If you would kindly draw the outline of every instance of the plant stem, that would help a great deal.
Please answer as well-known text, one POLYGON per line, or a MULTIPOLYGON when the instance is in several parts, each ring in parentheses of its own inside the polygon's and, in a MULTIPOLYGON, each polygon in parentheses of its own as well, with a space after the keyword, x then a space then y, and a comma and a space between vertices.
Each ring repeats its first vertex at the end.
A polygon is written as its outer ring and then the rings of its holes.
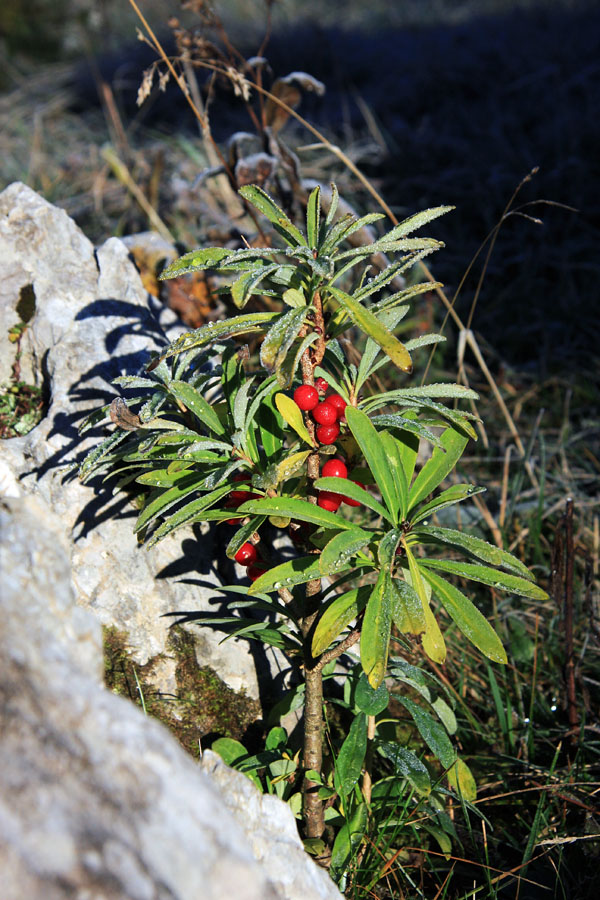
MULTIPOLYGON (((305 770, 312 770, 320 774, 322 766, 323 723, 323 696, 322 669, 312 655, 311 648, 311 630, 318 612, 318 598, 321 592, 321 579, 314 579, 306 584, 304 614, 300 624, 304 640, 305 697, 303 763, 305 770)), ((324 830, 324 803, 318 796, 319 784, 305 777, 303 788, 304 802, 304 816, 307 838, 320 838, 324 830)), ((312 452, 308 458, 306 464, 309 483, 308 498, 315 505, 317 498, 312 484, 319 476, 319 452, 312 452)), ((310 348, 306 349, 301 361, 303 384, 314 385, 314 369, 317 363, 311 360, 310 348)), ((314 441, 315 427, 310 416, 305 415, 306 424, 311 437, 314 441)), ((320 319, 321 327, 323 323, 321 312, 320 319)))

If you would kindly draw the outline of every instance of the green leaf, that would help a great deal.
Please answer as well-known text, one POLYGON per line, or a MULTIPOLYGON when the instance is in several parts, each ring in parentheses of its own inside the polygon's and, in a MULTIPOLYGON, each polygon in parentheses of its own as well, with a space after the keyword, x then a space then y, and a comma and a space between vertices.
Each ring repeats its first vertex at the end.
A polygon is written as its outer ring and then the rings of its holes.
POLYGON ((427 559, 419 559, 419 567, 433 568, 471 580, 483 583, 499 590, 538 600, 548 600, 548 594, 536 585, 520 577, 502 572, 486 566, 447 560, 427 559))
POLYGON ((342 797, 347 797, 359 779, 367 747, 367 726, 365 714, 361 712, 353 719, 346 737, 341 747, 335 763, 335 772, 334 776, 336 788, 342 797))
POLYGON ((372 590, 371 585, 353 589, 341 595, 334 596, 327 604, 321 613, 312 638, 312 653, 315 658, 322 654, 330 645, 359 614, 365 607, 372 590))
POLYGON ((444 508, 462 501, 471 497, 475 494, 486 491, 485 488, 469 484, 456 484, 441 493, 435 498, 419 508, 416 514, 412 517, 411 522, 413 526, 427 518, 428 515, 435 513, 444 508))
POLYGON ((197 521, 208 521, 214 518, 219 519, 227 518, 231 515, 231 511, 213 511, 208 508, 232 490, 228 484, 220 487, 213 491, 194 500, 172 514, 168 518, 153 534, 147 545, 150 548, 180 527, 191 524, 197 521))
POLYGON ((266 737, 265 748, 269 750, 285 748, 287 744, 287 733, 283 727, 279 726, 272 727, 266 737))
POLYGON ((233 559, 242 545, 248 541, 252 534, 258 530, 260 526, 264 521, 266 517, 263 516, 251 517, 249 522, 243 525, 239 528, 231 539, 226 549, 226 554, 228 558, 233 559))
POLYGON ((125 431, 116 431, 89 452, 84 459, 79 469, 79 476, 81 480, 85 482, 86 478, 94 471, 106 462, 113 450, 120 444, 126 441, 130 434, 125 431))
POLYGON ((284 436, 283 429, 283 421, 281 416, 274 406, 274 397, 271 395, 264 399, 257 412, 256 419, 259 427, 260 439, 267 461, 271 461, 278 453, 283 445, 284 436))
POLYGON ((282 393, 275 394, 274 402, 279 412, 288 425, 305 441, 312 446, 315 446, 305 425, 301 411, 293 399, 282 393))
POLYGON ((188 272, 201 270, 218 267, 221 262, 232 255, 233 251, 227 248, 215 247, 209 248, 201 248, 187 253, 172 263, 161 272, 158 279, 163 280, 177 277, 188 272))
POLYGON ((172 342, 158 359, 153 360, 147 368, 152 371, 163 360, 187 351, 239 334, 263 331, 268 324, 280 316, 280 312, 264 312, 243 315, 216 322, 211 322, 191 332, 187 332, 172 342))
POLYGON ((324 241, 321 250, 322 255, 326 255, 332 252, 341 243, 359 230, 385 217, 380 213, 370 213, 360 218, 356 219, 351 213, 347 213, 339 219, 337 223, 331 228, 324 241))
POLYGON ((435 662, 444 663, 446 656, 446 647, 444 639, 438 624, 430 608, 431 587, 428 582, 423 582, 423 577, 408 543, 404 540, 403 544, 409 566, 408 573, 403 570, 406 577, 416 591, 421 602, 425 618, 426 628, 422 638, 422 645, 426 655, 435 662))
POLYGON ((320 568, 321 574, 332 573, 348 565, 352 557, 361 549, 371 541, 373 535, 359 528, 343 531, 334 536, 327 544, 320 555, 320 568))
POLYGON ((352 407, 346 407, 345 414, 350 429, 375 479, 384 501, 391 515, 393 524, 396 524, 400 502, 388 457, 381 445, 378 433, 366 414, 352 407))
POLYGON ((307 348, 317 341, 318 337, 317 333, 309 333, 301 340, 297 340, 294 345, 287 354, 285 359, 276 371, 276 377, 279 386, 284 389, 288 389, 292 384, 302 356, 307 348))
POLYGON ((200 487, 206 478, 204 473, 184 471, 170 489, 165 490, 159 489, 150 493, 142 510, 139 515, 134 528, 136 534, 153 521, 156 517, 200 487))
POLYGON ((463 797, 468 802, 473 803, 477 798, 477 789, 475 780, 471 771, 467 764, 461 758, 457 758, 455 765, 447 772, 447 777, 450 787, 454 789, 458 795, 463 797))
POLYGON ((179 381, 172 381, 169 385, 169 392, 188 409, 192 412, 199 422, 207 426, 212 431, 220 435, 226 434, 226 430, 219 418, 205 398, 188 383, 179 381))
POLYGON ((332 491, 354 500, 371 509, 389 522, 393 521, 388 510, 367 491, 356 484, 350 479, 345 479, 329 476, 316 479, 314 483, 315 487, 321 490, 332 491))
POLYGON ((500 566, 533 582, 533 576, 524 564, 512 554, 497 547, 479 538, 454 529, 431 526, 423 526, 412 533, 421 541, 427 544, 427 538, 432 538, 434 543, 439 542, 464 549, 472 555, 495 566, 500 566))
POLYGON ((339 199, 339 195, 337 187, 335 183, 331 183, 331 197, 329 209, 324 224, 325 228, 329 228, 333 222, 338 208, 339 199))
POLYGON ((285 482, 302 469, 307 458, 311 455, 312 451, 308 450, 291 453, 278 463, 275 468, 276 474, 275 487, 279 484, 285 482))
POLYGON ((419 758, 411 751, 395 743, 389 742, 378 742, 377 749, 380 754, 394 765, 397 774, 406 779, 419 795, 427 797, 431 792, 431 781, 427 768, 419 758))
POLYGON ((457 723, 455 715, 451 708, 442 697, 437 697, 431 705, 444 725, 448 733, 452 735, 456 733, 457 729, 457 723))
POLYGON ((282 315, 280 319, 271 326, 262 343, 260 353, 260 360, 263 367, 269 371, 275 371, 283 362, 291 345, 297 337, 305 321, 308 308, 303 307, 296 309, 292 309, 282 315))
POLYGON ((384 240, 396 240, 409 234, 417 230, 434 219, 456 208, 453 206, 440 206, 419 212, 407 218, 397 225, 389 232, 385 236, 384 240))
POLYGON ((390 434, 386 430, 379 434, 381 444, 388 461, 389 469, 392 475, 395 487, 394 493, 399 499, 399 509, 400 517, 403 521, 407 515, 409 482, 407 480, 403 465, 403 455, 400 443, 390 434))
POLYGON ((227 765, 234 766, 236 762, 247 757, 249 753, 244 746, 238 741, 234 739, 226 737, 222 737, 214 741, 211 746, 211 750, 219 755, 227 765))
POLYGON ((393 622, 401 633, 420 634, 426 631, 426 622, 424 609, 420 598, 414 588, 405 581, 400 579, 392 579, 392 594, 393 598, 392 613, 393 622))
POLYGON ((412 361, 410 355, 404 346, 379 320, 374 314, 351 296, 336 288, 330 287, 329 290, 347 312, 352 322, 377 343, 395 365, 403 371, 408 373, 412 372, 412 361))
POLYGON ((330 877, 337 882, 348 867, 354 855, 357 851, 367 829, 368 817, 367 803, 361 802, 356 808, 351 818, 343 824, 336 836, 331 853, 330 877))
POLYGON ((421 736, 432 752, 439 760, 445 769, 449 769, 454 763, 456 759, 456 753, 442 724, 436 720, 425 710, 409 698, 400 695, 396 698, 409 712, 421 736))
POLYGON ((317 249, 319 241, 320 207, 320 187, 317 185, 311 193, 308 200, 307 207, 307 235, 309 248, 313 250, 317 249))
POLYGON ((236 307, 243 308, 246 304, 260 283, 267 277, 279 268, 279 264, 275 263, 251 270, 242 274, 231 286, 231 296, 236 307))
POLYGON ((506 664, 507 658, 504 648, 497 634, 487 620, 468 598, 456 587, 439 576, 426 568, 422 570, 424 576, 432 587, 441 603, 464 635, 486 656, 493 661, 506 664))
POLYGON ((392 603, 391 578, 387 570, 382 569, 367 605, 361 633, 361 664, 371 686, 376 689, 382 682, 386 673, 392 618, 392 603))
POLYGON ((336 262, 341 261, 347 258, 356 258, 357 263, 361 259, 379 252, 386 253, 393 253, 404 251, 434 250, 444 246, 442 242, 433 239, 425 238, 406 238, 398 240, 389 240, 386 236, 370 244, 362 245, 357 248, 343 252, 336 257, 336 262))
POLYGON ((432 455, 417 475, 409 492, 409 512, 423 499, 435 490, 453 469, 460 458, 468 442, 468 436, 453 427, 448 427, 441 436, 442 449, 438 447, 434 448, 432 455))
MULTIPOLYGON (((285 588, 290 589, 295 585, 302 584, 315 579, 320 579, 322 574, 330 574, 330 571, 321 571, 319 556, 312 555, 294 559, 277 566, 264 573, 252 584, 248 590, 249 595, 285 588)), ((332 570, 337 572, 341 567, 336 564, 332 570)))
POLYGON ((380 684, 378 688, 374 689, 369 683, 363 671, 361 674, 357 684, 354 698, 356 706, 365 714, 371 716, 376 716, 387 707, 389 700, 389 693, 384 683, 380 684))
POLYGON ((332 527, 337 530, 357 528, 355 524, 346 520, 338 514, 327 511, 314 504, 302 499, 283 496, 278 497, 247 501, 238 508, 238 512, 249 514, 260 514, 287 517, 294 520, 308 522, 323 527, 332 527))
POLYGON ((289 306, 293 308, 307 307, 307 299, 303 291, 298 288, 290 288, 283 292, 282 297, 283 301, 289 306))
MULTIPOLYGON (((441 446, 440 438, 428 428, 420 422, 409 419, 407 416, 398 414, 383 414, 372 417, 372 421, 375 426, 381 426, 400 430, 402 435, 411 434, 418 439, 422 438, 426 440, 434 446, 441 446)), ((411 478, 414 471, 414 464, 411 470, 411 478)), ((406 454, 402 452, 402 458, 404 459, 406 454)), ((371 404, 368 408, 372 409, 371 404)), ((365 410, 367 406, 365 403, 365 410)))
POLYGON ((244 185, 239 190, 240 195, 262 213, 273 225, 277 232, 287 244, 293 247, 302 246, 308 246, 304 236, 266 192, 255 185, 244 185))
POLYGON ((434 383, 427 385, 398 389, 381 394, 380 397, 390 402, 394 401, 411 400, 416 402, 424 398, 435 398, 437 397, 459 399, 471 399, 475 400, 479 399, 479 395, 473 390, 457 384, 449 383, 434 383))

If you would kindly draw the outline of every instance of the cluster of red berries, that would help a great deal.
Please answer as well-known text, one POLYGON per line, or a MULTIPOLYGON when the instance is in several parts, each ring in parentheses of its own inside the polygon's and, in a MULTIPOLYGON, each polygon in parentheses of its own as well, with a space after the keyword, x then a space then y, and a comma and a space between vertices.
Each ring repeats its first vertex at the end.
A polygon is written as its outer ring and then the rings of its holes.
POLYGON ((301 410, 311 412, 313 418, 317 424, 316 435, 321 444, 332 444, 338 437, 340 430, 338 422, 343 419, 345 408, 347 404, 343 397, 335 393, 327 395, 321 402, 319 395, 324 394, 328 386, 324 378, 318 378, 313 386, 303 384, 294 391, 294 401, 301 410))
MULTIPOLYGON (((320 491, 317 500, 318 505, 325 510, 333 512, 337 511, 342 502, 354 507, 358 507, 361 504, 355 500, 338 493, 330 491, 320 491)), ((322 477, 334 477, 343 479, 348 477, 348 471, 344 462, 337 458, 326 461, 321 472, 322 477)), ((362 488, 364 488, 363 484, 357 481, 352 482, 362 488)))
POLYGON ((258 561, 258 554, 255 545, 249 542, 245 542, 238 550, 234 557, 236 562, 247 569, 247 575, 253 582, 268 570, 262 563, 258 561))

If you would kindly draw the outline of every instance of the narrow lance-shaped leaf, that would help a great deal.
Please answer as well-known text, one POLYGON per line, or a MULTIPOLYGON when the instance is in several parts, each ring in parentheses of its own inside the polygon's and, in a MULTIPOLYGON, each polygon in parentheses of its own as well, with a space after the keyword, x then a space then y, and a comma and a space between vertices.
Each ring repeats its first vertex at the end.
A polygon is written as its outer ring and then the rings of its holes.
POLYGON ((172 381, 169 386, 169 391, 173 396, 196 416, 198 421, 208 426, 209 429, 217 434, 224 435, 226 430, 219 418, 205 398, 188 383, 180 381, 172 381))
POLYGON ((356 528, 355 524, 345 519, 338 514, 327 511, 316 505, 305 500, 292 497, 283 496, 247 501, 239 507, 237 511, 249 514, 259 514, 280 516, 317 525, 321 527, 335 528, 336 530, 356 528))
MULTIPOLYGON (((275 590, 282 588, 290 588, 297 584, 302 584, 320 578, 322 574, 331 574, 327 572, 321 572, 319 556, 311 555, 294 559, 273 568, 261 575, 250 587, 248 593, 253 594, 275 590)), ((335 572, 341 567, 336 566, 335 572)))
POLYGON ((198 498, 187 504, 169 516, 167 520, 154 532, 147 545, 148 549, 181 527, 200 521, 208 521, 214 518, 222 519, 230 515, 230 511, 213 511, 208 509, 230 491, 229 484, 218 488, 213 491, 198 498))
POLYGON ((392 617, 392 596, 390 584, 391 578, 387 570, 382 569, 367 605, 361 633, 361 664, 371 686, 376 689, 382 682, 386 673, 392 617))
POLYGON ((311 193, 307 203, 307 235, 309 247, 313 250, 317 248, 319 240, 320 208, 320 187, 317 185, 311 193))
POLYGON ((303 468, 305 462, 312 451, 303 451, 295 452, 287 456, 276 465, 276 479, 275 486, 287 480, 303 468))
POLYGON ((238 551, 260 527, 266 517, 262 516, 251 517, 249 522, 239 528, 231 539, 226 550, 226 554, 228 558, 233 559, 238 551))
POLYGON ((299 333, 304 323, 308 309, 307 307, 288 310, 279 320, 271 326, 262 343, 260 353, 261 364, 269 371, 273 371, 281 365, 289 349, 299 333))
POLYGON ((456 463, 463 453, 469 437, 454 427, 448 427, 441 437, 442 448, 435 448, 430 458, 419 472, 409 492, 409 511, 415 507, 419 502, 435 490, 453 469, 456 463))
POLYGON ((416 529, 413 533, 418 539, 426 543, 429 537, 434 544, 439 542, 463 549, 472 555, 494 566, 501 566, 526 579, 533 581, 533 576, 524 564, 512 554, 475 536, 458 530, 430 525, 416 529))
POLYGON ((413 526, 445 507, 455 504, 471 497, 475 494, 486 491, 486 488, 468 484, 458 484, 452 486, 441 493, 435 498, 419 508, 410 521, 413 526))
POLYGON ((209 248, 201 248, 187 253, 172 263, 161 272, 159 279, 163 280, 177 277, 188 272, 202 270, 217 267, 222 261, 231 256, 233 251, 227 248, 215 247, 209 248))
POLYGON ((380 440, 384 451, 387 457, 391 474, 393 478, 395 487, 395 494, 399 499, 399 509, 400 517, 403 521, 407 516, 408 499, 408 481, 403 466, 403 460, 401 450, 399 443, 392 435, 385 431, 380 433, 380 440))
POLYGON ((454 763, 456 759, 456 753, 442 724, 434 719, 429 713, 409 698, 399 695, 398 699, 411 715, 421 736, 434 754, 439 760, 444 768, 449 769, 454 763))
POLYGON ((424 582, 420 571, 409 545, 404 540, 403 544, 409 566, 408 574, 405 573, 419 597, 424 612, 426 628, 422 638, 422 645, 427 656, 435 662, 444 663, 446 656, 446 647, 444 638, 430 606, 431 587, 428 582, 424 582))
POLYGON ((270 264, 244 273, 231 285, 231 296, 236 307, 243 308, 263 280, 279 268, 279 264, 270 264))
POLYGON ((422 796, 428 796, 431 792, 431 782, 428 770, 422 761, 411 751, 396 743, 386 742, 380 742, 377 746, 378 752, 386 759, 393 763, 397 774, 406 779, 413 788, 422 796))
POLYGON ((312 446, 315 446, 303 421, 302 413, 296 403, 289 397, 282 393, 278 393, 274 399, 276 407, 283 418, 292 429, 305 441, 312 446))
POLYGON ((417 593, 406 581, 399 579, 392 579, 392 594, 393 598, 392 617, 394 623, 400 632, 417 635, 425 632, 427 627, 423 605, 417 593))
POLYGON ((341 796, 345 798, 352 790, 360 776, 367 746, 367 724, 366 715, 361 711, 353 720, 337 757, 335 767, 335 784, 341 796))
POLYGON ((538 600, 544 600, 548 598, 548 594, 536 585, 525 579, 515 575, 509 574, 481 565, 448 560, 424 559, 418 561, 421 567, 437 569, 461 577, 488 585, 499 590, 538 600))
POLYGON ((322 611, 313 635, 312 644, 312 655, 317 657, 326 650, 335 639, 339 637, 348 625, 355 620, 365 607, 371 592, 371 586, 360 586, 340 595, 335 596, 322 611))
POLYGON ((271 222, 277 232, 287 244, 293 247, 300 246, 307 246, 306 240, 299 230, 265 191, 255 185, 245 185, 240 188, 239 192, 242 197, 249 202, 271 222))
POLYGON ((395 365, 403 371, 408 373, 412 372, 412 361, 410 355, 403 344, 380 322, 378 318, 359 302, 350 295, 336 288, 331 287, 327 289, 345 309, 353 323, 377 343, 395 365))
POLYGON ((390 239, 395 240, 412 233, 434 219, 454 209, 454 206, 440 206, 419 212, 404 220, 393 228, 384 236, 386 240, 390 239))
POLYGON ((321 574, 334 572, 346 566, 354 555, 371 541, 373 535, 359 528, 355 528, 341 532, 332 538, 323 550, 320 556, 320 568, 321 574))
POLYGON ((346 407, 345 414, 350 429, 376 481, 394 523, 396 523, 400 502, 393 475, 390 468, 390 462, 386 453, 380 442, 378 433, 366 414, 352 407, 346 407))
POLYGON ((477 788, 474 776, 466 763, 459 757, 455 764, 447 773, 448 784, 455 790, 458 795, 463 797, 467 802, 474 803, 477 797, 477 788))
POLYGON ((161 356, 151 362, 147 367, 147 371, 153 371, 165 359, 204 345, 239 334, 263 331, 270 322, 279 317, 280 313, 276 312, 266 312, 262 313, 253 313, 216 322, 211 322, 194 331, 183 334, 168 346, 161 356))

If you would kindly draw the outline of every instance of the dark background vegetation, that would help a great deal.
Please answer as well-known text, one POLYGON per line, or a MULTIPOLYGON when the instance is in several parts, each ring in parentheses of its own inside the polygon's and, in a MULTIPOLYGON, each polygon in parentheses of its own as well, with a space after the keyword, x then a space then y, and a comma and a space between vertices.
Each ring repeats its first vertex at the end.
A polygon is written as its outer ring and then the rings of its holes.
MULTIPOLYGON (((579 838, 542 853, 527 875, 539 885, 510 885, 497 896, 584 898, 597 897, 598 843, 588 838, 600 832, 600 815, 594 791, 579 785, 598 776, 598 710, 600 610, 598 594, 600 442, 598 400, 600 180, 600 4, 573 0, 495 0, 319 3, 285 0, 274 5, 274 29, 266 53, 275 76, 303 69, 326 84, 324 97, 305 96, 299 111, 342 148, 371 180, 399 218, 431 205, 455 204, 456 210, 426 231, 447 243, 431 264, 451 298, 477 249, 499 221, 512 193, 534 168, 539 170, 520 190, 514 212, 503 222, 471 323, 520 434, 538 482, 532 485, 514 448, 508 465, 506 453, 513 439, 479 369, 469 357, 467 369, 472 385, 482 391, 481 411, 490 445, 480 441, 464 464, 468 480, 487 484, 486 509, 501 529, 505 545, 521 555, 552 595, 546 604, 481 598, 510 649, 511 667, 501 675, 494 698, 486 667, 455 645, 445 672, 452 684, 461 685, 461 741, 482 790, 482 809, 496 828, 484 849, 481 835, 460 831, 466 855, 502 870, 519 865, 530 838, 579 838), (579 743, 574 745, 565 702, 563 607, 568 592, 561 578, 553 579, 566 496, 574 498, 574 603, 579 743)), ((134 101, 145 70, 156 55, 135 38, 135 19, 126 0, 93 4, 84 0, 4 0, 0 8, 0 186, 22 179, 73 216, 93 241, 148 229, 148 220, 102 157, 102 146, 110 141, 174 235, 188 248, 208 241, 212 213, 189 190, 206 161, 197 126, 178 90, 172 85, 139 110, 134 101)), ((301 150, 315 139, 291 123, 283 136, 299 154, 306 177, 335 181, 360 213, 374 208, 374 202, 338 160, 322 150, 301 150)), ((237 46, 248 56, 255 54, 262 38, 262 3, 226 1, 217 5, 237 46)), ((222 146, 235 130, 252 130, 242 103, 222 87, 209 110, 213 133, 222 146)), ((194 22, 174 1, 140 4, 169 47, 168 15, 194 22)), ((481 269, 480 256, 456 303, 463 322, 468 319, 481 269)), ((456 331, 452 325, 449 349, 440 356, 441 377, 454 379, 456 331)), ((475 869, 458 866, 449 897, 466 895, 475 869)), ((490 540, 489 523, 480 512, 465 523, 490 540)), ((481 878, 478 897, 496 896, 497 890, 481 878)), ((436 300, 433 327, 439 327, 444 313, 436 300)), ((443 870, 427 896, 434 897, 446 874, 443 870)))

